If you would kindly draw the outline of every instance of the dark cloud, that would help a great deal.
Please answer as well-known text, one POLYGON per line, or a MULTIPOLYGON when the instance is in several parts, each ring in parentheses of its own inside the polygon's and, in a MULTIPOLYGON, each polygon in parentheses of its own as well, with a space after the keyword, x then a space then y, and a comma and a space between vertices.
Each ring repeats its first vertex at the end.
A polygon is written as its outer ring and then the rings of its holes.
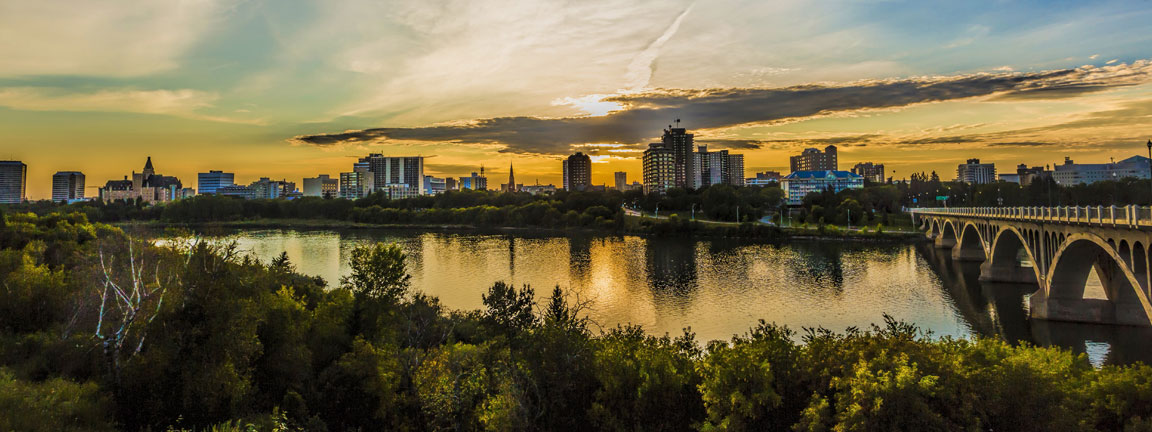
MULTIPOLYGON (((504 146, 503 152, 546 154, 566 154, 574 146, 589 143, 613 143, 639 145, 653 140, 670 121, 677 118, 685 119, 689 128, 700 130, 787 121, 856 110, 897 108, 916 104, 988 96, 1004 99, 1040 97, 1067 98, 1112 88, 1152 82, 1152 62, 1142 60, 1129 65, 1090 67, 1032 73, 984 74, 860 82, 842 85, 807 85, 783 88, 748 88, 685 90, 660 90, 615 96, 607 99, 621 104, 625 109, 603 116, 567 118, 505 117, 478 120, 465 124, 407 128, 377 128, 337 133, 297 136, 291 141, 308 145, 325 146, 396 140, 475 144, 496 144, 504 146)), ((839 143, 831 140, 868 141, 857 136, 793 141, 713 140, 718 146, 745 149, 784 144, 839 143)), ((958 136, 905 141, 901 144, 927 144, 977 142, 977 137, 958 136)))

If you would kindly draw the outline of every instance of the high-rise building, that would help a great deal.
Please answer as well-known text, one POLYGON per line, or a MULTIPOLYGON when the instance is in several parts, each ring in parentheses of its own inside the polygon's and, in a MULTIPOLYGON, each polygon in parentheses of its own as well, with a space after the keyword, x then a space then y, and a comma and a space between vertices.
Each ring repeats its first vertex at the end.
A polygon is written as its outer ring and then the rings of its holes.
MULTIPOLYGON (((685 128, 674 128, 670 126, 662 134, 662 143, 665 149, 673 154, 674 160, 674 187, 689 188, 694 187, 693 174, 699 170, 693 155, 694 145, 694 135, 687 133, 685 128)), ((680 120, 676 120, 677 126, 680 120)))
POLYGON ((881 183, 885 182, 885 170, 883 164, 875 164, 871 162, 864 162, 860 163, 857 163, 850 171, 861 176, 866 180, 877 183, 881 183))
POLYGON ((339 189, 339 178, 331 178, 329 175, 323 174, 313 178, 303 178, 303 195, 306 196, 331 198, 337 196, 339 189))
POLYGON ((957 181, 972 184, 981 184, 992 183, 996 181, 996 172, 994 164, 989 163, 985 164, 980 163, 979 159, 968 159, 965 164, 958 165, 957 172, 957 181))
POLYGON ((744 186, 743 171, 743 155, 729 153, 728 150, 708 151, 706 146, 699 146, 697 151, 692 156, 694 170, 690 177, 690 186, 695 189, 714 185, 725 184, 737 186, 744 186))
POLYGON ((728 154, 728 184, 735 186, 745 186, 744 154, 728 154))
POLYGON ((0 204, 16 204, 24 201, 26 192, 26 185, 27 167, 22 161, 0 161, 0 204))
POLYGON ((622 171, 614 173, 615 189, 623 191, 627 190, 628 185, 627 180, 627 173, 622 171))
POLYGON ((579 152, 565 159, 563 165, 564 189, 570 191, 582 191, 588 188, 591 184, 591 160, 589 156, 579 152))
POLYGON ((356 170, 358 171, 340 173, 339 182, 339 197, 354 200, 366 197, 371 194, 374 189, 374 176, 370 171, 362 170, 356 170))
POLYGON ((444 179, 445 185, 445 191, 451 191, 460 190, 459 183, 456 178, 447 177, 444 179))
POLYGON ((197 186, 199 194, 214 194, 221 187, 235 185, 234 180, 234 173, 227 173, 217 170, 211 170, 206 173, 198 173, 198 182, 197 186))
POLYGON ((365 168, 372 173, 374 188, 381 189, 388 185, 399 184, 405 184, 416 190, 421 194, 428 193, 423 190, 424 169, 423 158, 419 156, 411 157, 389 157, 375 153, 360 159, 358 163, 354 165, 354 171, 365 168))
POLYGON ((85 178, 83 173, 76 171, 60 171, 53 175, 52 186, 52 200, 55 202, 65 202, 73 200, 79 200, 84 198, 85 178))
POLYGON ((790 157, 790 165, 791 171, 838 171, 837 148, 833 145, 828 145, 823 152, 815 148, 809 148, 804 150, 800 155, 790 157))
POLYGON ((644 151, 642 158, 644 190, 646 194, 663 194, 669 189, 676 187, 676 158, 673 152, 663 143, 651 143, 648 149, 644 151))

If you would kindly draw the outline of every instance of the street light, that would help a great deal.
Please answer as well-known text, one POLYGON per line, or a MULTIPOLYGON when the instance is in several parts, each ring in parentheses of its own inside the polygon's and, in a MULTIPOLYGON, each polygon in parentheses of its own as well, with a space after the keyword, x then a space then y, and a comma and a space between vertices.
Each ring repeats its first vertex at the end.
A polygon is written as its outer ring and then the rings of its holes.
POLYGON ((1149 139, 1147 143, 1147 147, 1149 152, 1150 164, 1150 182, 1152 182, 1152 139, 1149 139))

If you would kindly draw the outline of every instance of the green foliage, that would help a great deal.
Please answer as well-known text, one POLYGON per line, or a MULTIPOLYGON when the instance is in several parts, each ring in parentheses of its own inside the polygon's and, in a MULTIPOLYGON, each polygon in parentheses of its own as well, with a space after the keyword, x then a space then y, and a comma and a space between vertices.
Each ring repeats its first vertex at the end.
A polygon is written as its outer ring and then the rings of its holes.
POLYGON ((509 336, 513 336, 522 331, 530 330, 536 323, 536 318, 533 311, 534 303, 534 290, 526 285, 520 290, 501 281, 495 283, 482 298, 485 308, 484 315, 495 327, 502 330, 509 336))
POLYGON ((94 382, 79 384, 60 378, 55 378, 41 382, 31 382, 17 379, 8 369, 0 368, 0 430, 7 431, 47 432, 68 431, 111 431, 115 429, 109 415, 111 403, 94 382))
MULTIPOLYGON (((369 244, 351 253, 352 274, 334 289, 318 279, 297 274, 286 254, 266 264, 238 255, 234 245, 190 243, 169 250, 131 239, 118 229, 88 222, 83 215, 7 213, 0 232, 0 430, 488 430, 748 430, 763 431, 1014 430, 1148 430, 1152 423, 1152 368, 1142 365, 1093 369, 1084 356, 1060 349, 1010 345, 1000 340, 937 338, 887 317, 883 326, 837 333, 816 328, 798 336, 785 328, 761 322, 746 334, 701 347, 689 332, 679 338, 649 336, 638 327, 622 327, 594 335, 584 311, 588 304, 557 287, 537 305, 533 288, 496 283, 483 296, 483 311, 446 311, 435 297, 410 292, 403 254, 395 245, 369 244), (159 275, 167 289, 163 302, 148 303, 156 313, 138 323, 121 360, 122 375, 114 375, 96 337, 103 272, 98 255, 121 257, 128 244, 159 275)), ((585 218, 582 212, 556 210, 510 193, 498 199, 477 193, 451 197, 467 204, 531 205, 535 211, 585 218)), ((694 223, 677 216, 664 223, 695 230, 694 223)), ((745 223, 727 229, 756 234, 759 225, 745 223)), ((569 197, 595 209, 596 199, 574 194, 569 197)))
POLYGON ((408 293, 410 278, 406 271, 405 261, 406 256, 400 247, 394 244, 376 243, 354 247, 350 254, 351 275, 342 278, 341 285, 358 296, 394 303, 398 301, 408 293))

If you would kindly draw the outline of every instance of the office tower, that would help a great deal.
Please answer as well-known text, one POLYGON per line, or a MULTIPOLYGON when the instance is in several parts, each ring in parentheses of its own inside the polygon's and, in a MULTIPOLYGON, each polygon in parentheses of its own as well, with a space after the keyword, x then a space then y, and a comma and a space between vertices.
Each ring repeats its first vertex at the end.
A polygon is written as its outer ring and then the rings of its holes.
POLYGON ((381 154, 371 154, 366 157, 360 159, 358 163, 354 165, 354 171, 365 167, 372 173, 374 189, 383 189, 386 185, 398 184, 405 184, 422 194, 427 193, 423 189, 424 170, 423 157, 418 156, 412 157, 387 157, 381 154))
POLYGON ((957 181, 973 184, 984 184, 996 181, 996 173, 994 164, 982 164, 979 159, 968 159, 965 164, 958 165, 957 172, 957 181))
POLYGON ((332 178, 325 173, 314 178, 303 178, 303 195, 306 196, 330 198, 337 196, 339 189, 339 178, 332 178))
POLYGON ((461 189, 458 180, 447 176, 444 180, 445 184, 445 191, 453 191, 461 189))
POLYGON ((626 191, 628 186, 627 181, 627 173, 622 171, 620 172, 614 172, 615 188, 620 191, 626 191))
MULTIPOLYGON (((690 188, 695 187, 693 177, 698 168, 693 154, 694 134, 688 134, 684 128, 674 128, 670 126, 664 132, 662 139, 663 147, 674 155, 674 183, 675 187, 690 188)), ((680 120, 676 120, 677 126, 680 120)))
POLYGON ((644 190, 646 194, 656 193, 661 195, 671 188, 676 187, 676 158, 673 152, 663 143, 652 143, 642 156, 644 190))
POLYGON ((354 200, 365 197, 371 194, 374 189, 374 175, 369 171, 354 171, 349 172, 340 173, 339 182, 339 197, 354 200))
POLYGON ((834 145, 828 145, 823 152, 815 148, 809 148, 804 150, 800 155, 790 157, 790 165, 791 171, 834 171, 838 170, 837 149, 834 145))
MULTIPOLYGON (((1024 186, 1031 184, 1035 180, 1052 178, 1053 172, 1041 166, 1029 167, 1025 164, 1021 164, 1017 166, 1016 178, 1016 182, 1024 186)), ((1145 176, 1140 178, 1147 178, 1148 168, 1147 160, 1145 159, 1144 164, 1141 170, 1144 171, 1145 176)), ((1071 162, 1069 159, 1067 162, 1071 162)))
POLYGON ((727 158, 727 167, 728 171, 726 180, 729 185, 736 186, 745 186, 744 167, 744 154, 729 154, 727 158))
POLYGON ((857 163, 850 171, 861 176, 866 180, 877 183, 882 183, 886 181, 884 170, 885 172, 884 164, 875 164, 871 162, 864 162, 860 163, 857 163))
POLYGON ((16 204, 24 201, 26 192, 26 185, 27 167, 22 161, 0 161, 0 204, 16 204))
POLYGON ((227 173, 217 170, 211 170, 206 173, 198 173, 198 182, 197 186, 199 194, 215 194, 218 189, 225 186, 231 186, 235 185, 234 180, 234 173, 227 173))
POLYGON ((52 186, 52 200, 55 202, 65 202, 84 198, 85 178, 83 173, 75 171, 60 171, 53 175, 52 186))
POLYGON ((566 158, 563 165, 564 186, 565 190, 572 191, 582 191, 588 188, 591 184, 591 162, 590 157, 579 152, 566 158))
POLYGON ((690 186, 695 189, 713 185, 726 184, 736 186, 744 186, 743 171, 743 155, 731 154, 726 150, 714 151, 708 151, 706 146, 699 146, 697 151, 692 156, 694 170, 690 177, 690 186))

